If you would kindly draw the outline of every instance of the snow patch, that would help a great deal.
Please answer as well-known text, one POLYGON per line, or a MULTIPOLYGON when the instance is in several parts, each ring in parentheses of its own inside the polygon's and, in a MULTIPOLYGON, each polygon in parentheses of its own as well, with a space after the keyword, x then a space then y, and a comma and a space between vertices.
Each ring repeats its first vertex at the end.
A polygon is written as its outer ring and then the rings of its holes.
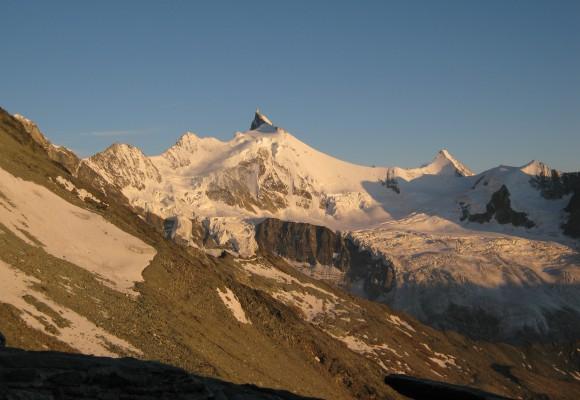
POLYGON ((0 221, 17 236, 28 244, 36 246, 40 243, 46 252, 56 257, 70 262, 95 274, 107 285, 122 292, 134 294, 133 290, 134 282, 142 281, 142 273, 156 254, 156 250, 139 239, 121 230, 99 215, 69 203, 43 186, 19 179, 0 168, 0 221))
POLYGON ((251 321, 247 317, 243 308, 239 300, 235 294, 230 289, 226 287, 222 293, 221 289, 217 288, 217 292, 220 298, 224 304, 232 313, 235 318, 240 322, 244 324, 251 324, 251 321))
POLYGON ((89 192, 84 189, 80 189, 76 187, 73 183, 66 179, 61 176, 57 176, 56 181, 61 186, 68 191, 72 193, 76 193, 79 198, 84 201, 87 199, 89 199, 99 204, 102 202, 89 192))
POLYGON ((33 285, 42 283, 37 279, 28 275, 0 260, 0 302, 9 304, 20 310, 23 321, 32 328, 43 332, 48 335, 52 336, 76 349, 82 353, 101 356, 115 357, 119 355, 110 350, 110 344, 121 348, 130 353, 142 355, 141 351, 124 340, 117 337, 100 328, 83 316, 54 302, 44 294, 33 289, 33 285), (68 326, 58 325, 49 314, 44 314, 31 304, 24 300, 24 296, 31 296, 48 306, 67 322, 68 326), (45 329, 45 324, 51 326, 50 330, 45 329))

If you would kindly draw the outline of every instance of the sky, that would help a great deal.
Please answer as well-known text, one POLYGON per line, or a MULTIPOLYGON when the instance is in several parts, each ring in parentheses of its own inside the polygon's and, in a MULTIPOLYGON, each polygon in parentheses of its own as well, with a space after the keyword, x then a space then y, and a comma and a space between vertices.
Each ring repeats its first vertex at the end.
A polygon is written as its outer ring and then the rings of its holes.
POLYGON ((54 143, 64 145, 87 157, 114 142, 132 143, 148 154, 158 154, 173 144, 185 130, 229 141, 235 132, 247 130, 257 106, 274 122, 313 147, 344 160, 366 165, 413 167, 430 161, 439 149, 445 148, 476 172, 502 164, 519 166, 537 158, 560 170, 580 170, 580 1, 534 0, 471 1, 337 1, 49 1, 3 0, 0 27, 0 108, 32 118, 54 143))

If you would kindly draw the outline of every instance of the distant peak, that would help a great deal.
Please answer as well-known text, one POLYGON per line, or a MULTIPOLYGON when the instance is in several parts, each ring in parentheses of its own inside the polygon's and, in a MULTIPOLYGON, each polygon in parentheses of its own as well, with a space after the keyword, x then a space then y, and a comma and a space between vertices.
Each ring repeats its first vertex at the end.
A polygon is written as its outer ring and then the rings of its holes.
POLYGON ((466 166, 455 158, 446 148, 439 150, 436 156, 431 163, 422 166, 431 170, 434 172, 440 173, 445 167, 447 165, 452 167, 452 171, 458 176, 471 176, 475 174, 466 166))
POLYGON ((552 168, 546 164, 537 160, 533 160, 519 169, 526 174, 533 175, 550 176, 552 173, 552 168))
POLYGON ((143 154, 141 150, 138 148, 132 145, 124 143, 116 142, 107 147, 104 151, 100 152, 103 153, 139 153, 143 154))
POLYGON ((439 150, 438 155, 442 156, 448 159, 454 159, 452 155, 450 154, 448 150, 444 148, 444 149, 439 150))
POLYGON ((262 125, 266 125, 272 127, 273 127, 273 124, 267 116, 260 112, 259 108, 257 108, 255 114, 254 119, 251 124, 250 130, 255 130, 262 126, 262 125))
POLYGON ((176 145, 179 145, 184 143, 193 142, 199 140, 199 137, 194 133, 190 131, 188 131, 181 135, 181 136, 176 143, 176 145))

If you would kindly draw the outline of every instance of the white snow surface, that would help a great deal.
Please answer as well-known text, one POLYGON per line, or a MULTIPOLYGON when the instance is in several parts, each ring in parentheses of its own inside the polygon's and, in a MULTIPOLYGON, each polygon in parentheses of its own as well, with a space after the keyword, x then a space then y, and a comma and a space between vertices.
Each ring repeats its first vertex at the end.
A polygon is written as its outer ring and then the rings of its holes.
POLYGON ((56 177, 56 182, 68 191, 72 193, 76 193, 79 198, 84 201, 87 199, 89 199, 97 203, 101 203, 102 202, 89 192, 82 188, 78 188, 71 182, 67 179, 61 176, 56 177))
POLYGON ((282 128, 260 129, 238 132, 228 142, 187 132, 170 148, 160 155, 148 157, 134 147, 126 145, 115 145, 103 152, 104 157, 94 156, 83 161, 110 182, 121 188, 131 204, 165 218, 178 217, 181 224, 177 234, 187 241, 191 237, 190 220, 196 218, 229 217, 220 223, 220 232, 229 231, 230 242, 246 242, 247 255, 255 249, 245 238, 236 239, 239 232, 243 237, 246 232, 238 227, 228 228, 226 224, 239 225, 249 221, 253 223, 263 217, 276 217, 281 219, 308 222, 344 231, 373 226, 378 223, 397 219, 417 211, 444 214, 445 218, 457 217, 459 213, 458 198, 473 185, 472 171, 456 159, 446 150, 440 150, 432 162, 418 168, 374 167, 358 165, 337 159, 312 148, 282 128), (253 205, 245 208, 239 204, 253 201, 260 202, 269 196, 280 197, 285 204, 278 204, 275 209, 253 205), (401 190, 399 195, 385 185, 386 179, 396 181, 401 190), (210 198, 209 193, 217 187, 222 199, 210 198), (109 160, 117 159, 118 168, 109 168, 109 160), (100 165, 99 160, 107 160, 107 165, 100 165), (225 200, 230 195, 234 200, 225 200))
POLYGON ((392 295, 382 299, 396 309, 407 312, 426 322, 436 321, 439 315, 445 312, 451 303, 467 307, 479 307, 498 318, 500 331, 509 334, 526 327, 542 332, 548 331, 549 327, 544 312, 567 308, 580 312, 580 294, 575 287, 580 281, 580 257, 577 246, 571 241, 564 243, 493 232, 475 231, 443 219, 422 214, 416 214, 407 219, 384 224, 377 228, 353 232, 351 237, 361 245, 385 256, 393 262, 396 272, 396 290, 392 295))
POLYGON ((0 222, 21 239, 31 245, 41 245, 47 253, 77 265, 95 274, 107 285, 122 292, 131 293, 135 282, 142 281, 142 272, 147 266, 156 254, 156 250, 139 239, 123 231, 97 214, 71 204, 43 186, 16 177, 0 168, 0 222))
POLYGON ((40 291, 34 290, 34 285, 41 283, 36 278, 29 276, 8 264, 0 260, 0 302, 12 305, 20 311, 20 316, 28 326, 52 336, 76 349, 82 353, 101 356, 115 357, 119 355, 112 351, 109 345, 111 344, 134 354, 142 354, 142 352, 124 340, 113 335, 96 325, 83 316, 53 301, 40 291), (25 296, 31 296, 43 303, 54 311, 67 321, 68 326, 62 327, 57 325, 50 314, 44 314, 32 304, 25 300, 25 296), (52 329, 45 329, 45 324, 51 325, 52 329))

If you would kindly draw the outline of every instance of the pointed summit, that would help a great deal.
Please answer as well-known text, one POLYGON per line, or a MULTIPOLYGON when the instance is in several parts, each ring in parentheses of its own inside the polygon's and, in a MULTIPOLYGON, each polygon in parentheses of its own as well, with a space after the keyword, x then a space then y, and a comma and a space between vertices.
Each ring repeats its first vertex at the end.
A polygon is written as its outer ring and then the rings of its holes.
POLYGON ((420 168, 425 174, 436 175, 450 175, 452 174, 458 176, 471 176, 475 174, 466 166, 451 155, 448 150, 442 149, 437 154, 433 160, 429 163, 424 165, 420 168))
POLYGON ((250 130, 255 130, 259 128, 261 126, 265 124, 269 126, 273 127, 273 125, 269 118, 263 114, 259 111, 259 108, 257 108, 255 113, 254 120, 253 120, 251 125, 250 130))
POLYGON ((525 165, 520 168, 521 171, 529 175, 538 176, 550 177, 554 174, 558 174, 558 171, 554 170, 546 164, 540 161, 534 160, 525 165))
POLYGON ((444 161, 452 166, 455 171, 454 171, 457 176, 472 176, 474 175, 473 171, 466 166, 451 155, 447 149, 441 149, 438 153, 434 161, 439 160, 444 161))

